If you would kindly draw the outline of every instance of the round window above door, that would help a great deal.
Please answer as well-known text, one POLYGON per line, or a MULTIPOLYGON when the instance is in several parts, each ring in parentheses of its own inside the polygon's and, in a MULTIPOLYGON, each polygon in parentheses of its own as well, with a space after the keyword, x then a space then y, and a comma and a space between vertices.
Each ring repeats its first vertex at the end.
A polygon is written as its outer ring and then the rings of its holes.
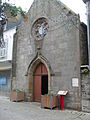
POLYGON ((36 20, 32 27, 32 34, 36 41, 37 40, 42 40, 47 33, 48 31, 49 26, 46 18, 38 18, 40 19, 36 20))

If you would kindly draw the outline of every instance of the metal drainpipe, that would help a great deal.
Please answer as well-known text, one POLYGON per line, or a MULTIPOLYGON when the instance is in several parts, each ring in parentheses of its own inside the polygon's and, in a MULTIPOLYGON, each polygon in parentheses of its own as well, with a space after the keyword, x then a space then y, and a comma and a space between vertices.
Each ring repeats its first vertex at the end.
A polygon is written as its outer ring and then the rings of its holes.
POLYGON ((89 8, 89 6, 90 2, 88 2, 90 1, 86 2, 87 8, 87 26, 88 38, 88 54, 89 66, 89 71, 90 69, 90 22, 89 18, 90 14, 89 11, 90 13, 89 8))

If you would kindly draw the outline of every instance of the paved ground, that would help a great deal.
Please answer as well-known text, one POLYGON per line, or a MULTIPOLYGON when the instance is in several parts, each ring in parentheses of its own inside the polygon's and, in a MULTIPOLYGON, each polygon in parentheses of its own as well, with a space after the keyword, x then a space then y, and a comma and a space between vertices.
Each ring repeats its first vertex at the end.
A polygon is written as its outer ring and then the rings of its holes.
POLYGON ((57 110, 41 109, 40 104, 38 103, 20 102, 11 102, 8 98, 4 97, 0 97, 0 120, 90 120, 90 113, 79 112, 71 110, 62 110, 64 111, 57 110))

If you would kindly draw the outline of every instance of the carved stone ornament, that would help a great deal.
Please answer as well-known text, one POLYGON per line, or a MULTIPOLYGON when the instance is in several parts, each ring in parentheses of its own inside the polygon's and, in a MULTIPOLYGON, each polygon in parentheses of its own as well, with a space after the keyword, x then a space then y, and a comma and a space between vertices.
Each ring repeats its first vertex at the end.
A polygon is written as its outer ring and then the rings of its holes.
POLYGON ((32 36, 33 36, 35 40, 42 40, 47 33, 49 26, 46 18, 40 18, 37 20, 36 21, 33 25, 32 28, 32 36))

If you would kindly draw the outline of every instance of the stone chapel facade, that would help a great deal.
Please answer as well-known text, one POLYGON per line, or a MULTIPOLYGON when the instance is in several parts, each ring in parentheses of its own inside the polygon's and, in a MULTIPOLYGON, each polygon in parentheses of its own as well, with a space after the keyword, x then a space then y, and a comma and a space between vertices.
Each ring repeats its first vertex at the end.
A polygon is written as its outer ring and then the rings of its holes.
MULTIPOLYGON (((40 98, 41 94, 47 94, 53 91, 54 95, 55 94, 60 90, 68 91, 68 93, 64 98, 64 107, 67 108, 77 109, 81 109, 81 83, 80 76, 81 56, 81 52, 80 39, 83 41, 84 37, 80 38, 82 35, 81 31, 79 15, 76 14, 59 1, 57 0, 34 0, 33 4, 28 12, 26 21, 23 21, 21 25, 18 28, 17 33, 15 39, 15 43, 16 51, 14 51, 13 72, 13 74, 12 89, 17 88, 24 89, 25 93, 25 96, 26 100, 40 102, 40 98)), ((85 31, 82 33, 85 34, 85 31)))

